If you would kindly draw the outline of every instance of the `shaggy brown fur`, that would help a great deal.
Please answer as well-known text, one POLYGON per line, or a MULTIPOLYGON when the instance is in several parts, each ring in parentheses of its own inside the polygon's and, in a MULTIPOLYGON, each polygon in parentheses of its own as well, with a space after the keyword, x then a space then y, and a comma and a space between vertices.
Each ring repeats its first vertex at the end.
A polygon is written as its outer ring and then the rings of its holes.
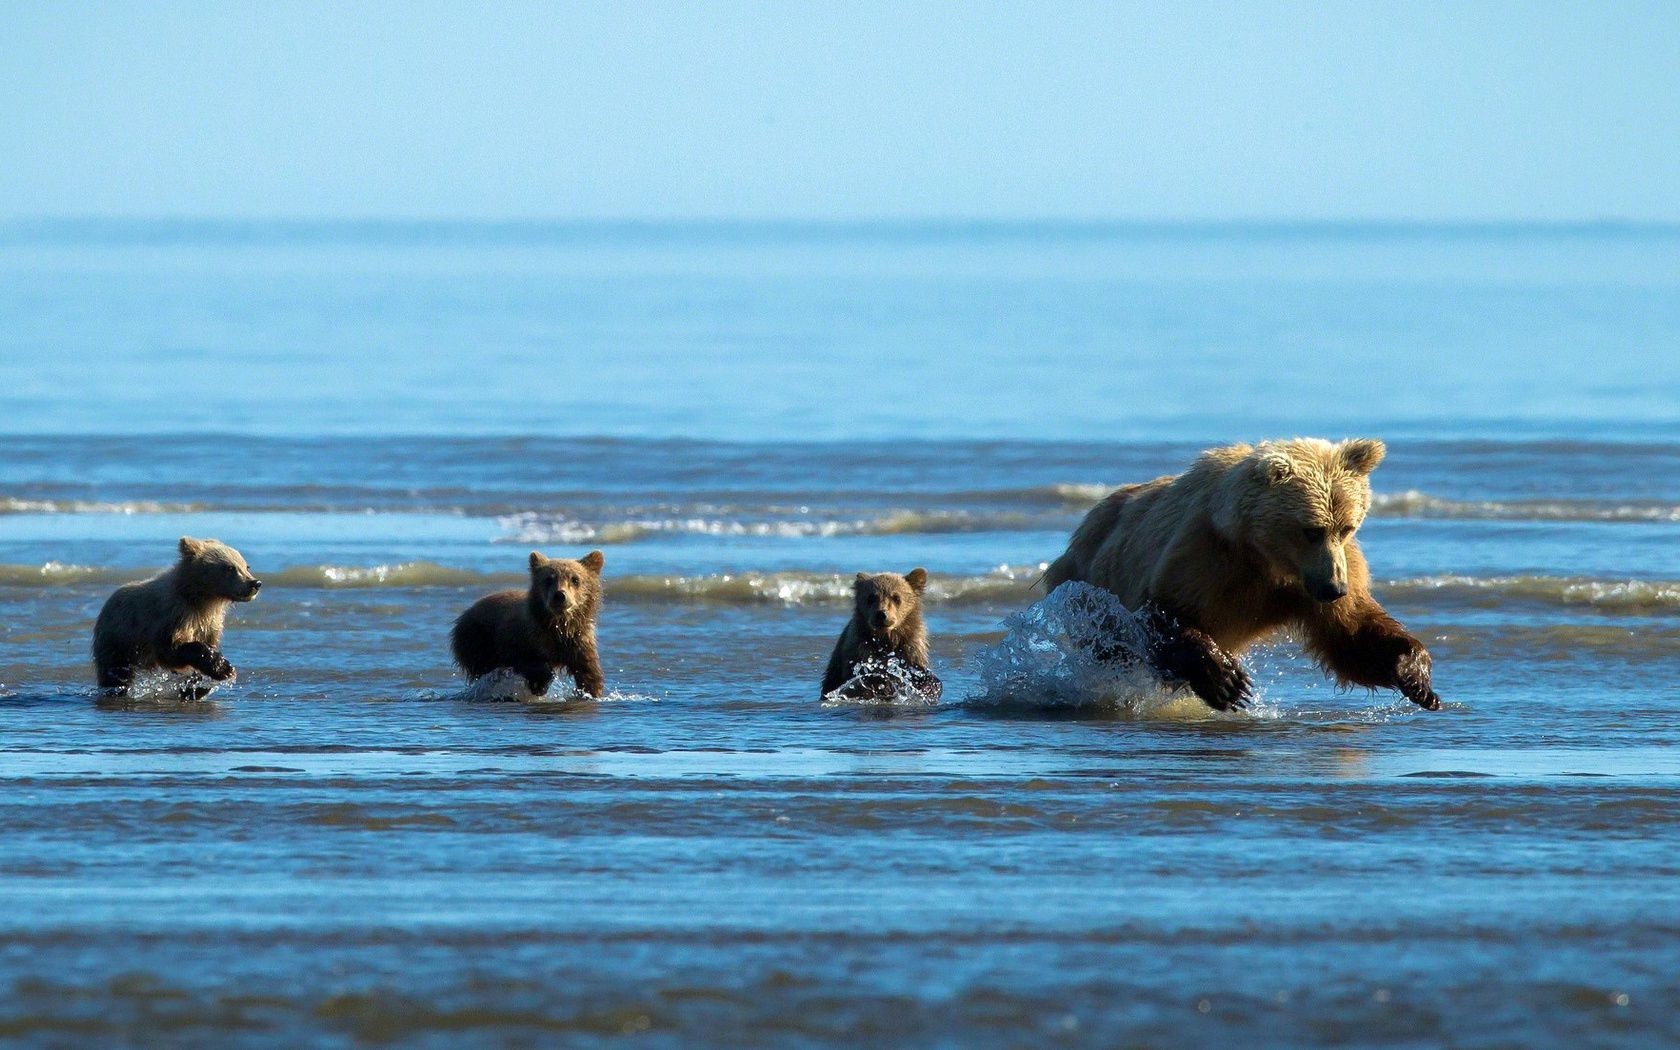
POLYGON ((595 549, 579 560, 550 559, 535 550, 529 555, 530 585, 527 591, 509 590, 483 597, 458 618, 450 635, 455 662, 473 679, 507 667, 521 676, 534 696, 546 695, 559 668, 569 672, 581 692, 598 698, 606 691, 596 645, 596 620, 602 597, 603 552, 595 549))
POLYGON ((96 621, 92 648, 98 686, 117 693, 127 691, 137 671, 161 668, 189 675, 178 691, 184 699, 200 699, 211 691, 199 676, 219 682, 232 680, 237 672, 218 649, 229 604, 253 600, 261 586, 238 551, 217 541, 181 537, 178 544, 179 560, 174 567, 150 579, 121 586, 107 599, 96 621))
POLYGON ((1441 701, 1431 686, 1431 656, 1369 594, 1369 570, 1354 535, 1370 508, 1369 476, 1386 453, 1380 441, 1295 439, 1208 450, 1184 473, 1118 489, 1092 509, 1073 534, 1067 550, 1048 568, 1044 580, 1047 590, 1074 579, 1110 590, 1130 608, 1146 611, 1162 640, 1151 655, 1157 670, 1170 681, 1186 684, 1216 709, 1243 705, 1252 691, 1250 678, 1233 654, 1278 629, 1293 628, 1302 635, 1307 651, 1342 684, 1395 689, 1425 709, 1438 709, 1441 701))
MULTIPOLYGON (((915 689, 937 700, 942 691, 942 684, 929 668, 928 638, 921 611, 921 598, 927 584, 927 572, 919 566, 906 575, 857 573, 854 584, 854 607, 852 617, 844 628, 830 657, 821 691, 825 697, 855 678, 860 663, 894 660, 904 667, 915 689)), ((878 691, 887 683, 866 683, 865 692, 878 691)))

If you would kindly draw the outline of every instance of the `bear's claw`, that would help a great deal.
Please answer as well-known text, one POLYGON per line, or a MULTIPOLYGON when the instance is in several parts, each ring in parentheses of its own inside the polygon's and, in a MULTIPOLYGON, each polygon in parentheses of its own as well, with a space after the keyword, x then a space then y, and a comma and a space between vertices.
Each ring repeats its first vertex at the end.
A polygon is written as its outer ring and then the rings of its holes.
POLYGON ((1435 711, 1441 709, 1441 699, 1432 686, 1432 661, 1427 651, 1420 646, 1410 653, 1401 657, 1397 663, 1396 672, 1397 687, 1403 696, 1424 710, 1435 711))
POLYGON ((1211 707, 1218 710, 1239 710, 1247 707, 1252 697, 1252 678, 1245 668, 1233 660, 1226 658, 1220 661, 1220 666, 1202 682, 1193 684, 1192 689, 1211 707))

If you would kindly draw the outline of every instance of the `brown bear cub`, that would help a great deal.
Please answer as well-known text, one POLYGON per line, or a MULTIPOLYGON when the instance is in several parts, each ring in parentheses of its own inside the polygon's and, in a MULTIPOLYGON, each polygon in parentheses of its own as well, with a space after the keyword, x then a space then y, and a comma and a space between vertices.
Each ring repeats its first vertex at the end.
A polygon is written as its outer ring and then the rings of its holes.
POLYGON ((928 579, 925 569, 918 567, 906 575, 857 573, 854 583, 854 614, 841 633, 829 661, 822 686, 822 696, 829 696, 846 685, 845 695, 855 698, 889 699, 898 691, 891 675, 877 669, 892 662, 902 669, 914 689, 930 700, 940 699, 942 684, 929 668, 928 638, 921 611, 921 599, 928 579))
POLYGON ((596 621, 602 597, 601 573, 605 558, 601 551, 595 549, 579 560, 551 559, 534 550, 529 557, 530 585, 527 591, 509 590, 482 597, 456 620, 450 637, 455 661, 471 679, 508 668, 522 677, 533 696, 546 696, 559 667, 570 673, 580 691, 595 698, 603 695, 605 686, 596 645, 596 621))
POLYGON ((1187 686, 1217 710, 1242 706, 1252 693, 1251 679, 1236 657, 1246 646, 1285 628, 1297 632, 1316 661, 1342 684, 1394 689, 1423 709, 1438 710, 1430 653, 1370 595, 1370 572, 1355 536, 1372 503, 1369 476, 1386 455, 1382 442, 1363 438, 1338 442, 1302 438, 1207 450, 1182 474, 1121 488, 1092 508, 1044 577, 1047 591, 1073 579, 1107 589, 1130 608, 1146 614, 1158 640, 1149 656, 1155 669, 1167 682, 1187 686))
POLYGON ((200 700, 214 688, 203 681, 230 682, 237 672, 218 649, 229 604, 253 600, 262 586, 238 551, 217 541, 181 537, 178 543, 179 560, 174 567, 146 581, 127 584, 117 589, 107 600, 97 618, 92 647, 98 686, 119 694, 127 691, 138 671, 161 669, 188 676, 178 691, 183 699, 200 700))

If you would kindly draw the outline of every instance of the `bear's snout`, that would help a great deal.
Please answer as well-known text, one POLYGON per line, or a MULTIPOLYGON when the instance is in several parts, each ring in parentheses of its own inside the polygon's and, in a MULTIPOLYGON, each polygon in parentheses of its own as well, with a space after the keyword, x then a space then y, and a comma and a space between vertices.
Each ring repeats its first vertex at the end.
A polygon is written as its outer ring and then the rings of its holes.
POLYGON ((1313 597, 1320 602, 1329 603, 1338 600, 1347 594, 1347 586, 1344 582, 1336 581, 1331 581, 1318 585, 1313 592, 1313 597))

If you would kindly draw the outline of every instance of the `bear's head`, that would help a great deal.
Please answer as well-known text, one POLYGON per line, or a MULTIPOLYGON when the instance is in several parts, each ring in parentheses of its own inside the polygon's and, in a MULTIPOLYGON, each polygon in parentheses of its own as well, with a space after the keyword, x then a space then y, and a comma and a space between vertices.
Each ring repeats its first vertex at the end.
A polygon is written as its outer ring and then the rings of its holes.
POLYGON ((557 619, 575 621, 594 617, 602 595, 601 575, 605 555, 599 550, 593 550, 580 559, 551 559, 536 551, 529 553, 529 564, 531 579, 530 592, 537 604, 557 619))
POLYGON ((195 598, 215 598, 247 603, 255 598, 262 584, 251 572, 245 560, 238 551, 218 541, 181 536, 178 543, 180 558, 176 572, 176 582, 182 593, 195 598))
POLYGON ((1334 443, 1320 439, 1296 439, 1258 444, 1231 470, 1214 503, 1214 526, 1229 540, 1246 546, 1263 560, 1278 584, 1298 585, 1319 602, 1334 602, 1349 592, 1347 548, 1368 513, 1371 501, 1369 476, 1386 454, 1384 443, 1373 439, 1355 439, 1334 443))
POLYGON ((858 573, 854 582, 854 617, 874 637, 885 638, 920 617, 920 602, 927 583, 927 571, 919 566, 907 574, 885 573, 872 574, 858 573))

